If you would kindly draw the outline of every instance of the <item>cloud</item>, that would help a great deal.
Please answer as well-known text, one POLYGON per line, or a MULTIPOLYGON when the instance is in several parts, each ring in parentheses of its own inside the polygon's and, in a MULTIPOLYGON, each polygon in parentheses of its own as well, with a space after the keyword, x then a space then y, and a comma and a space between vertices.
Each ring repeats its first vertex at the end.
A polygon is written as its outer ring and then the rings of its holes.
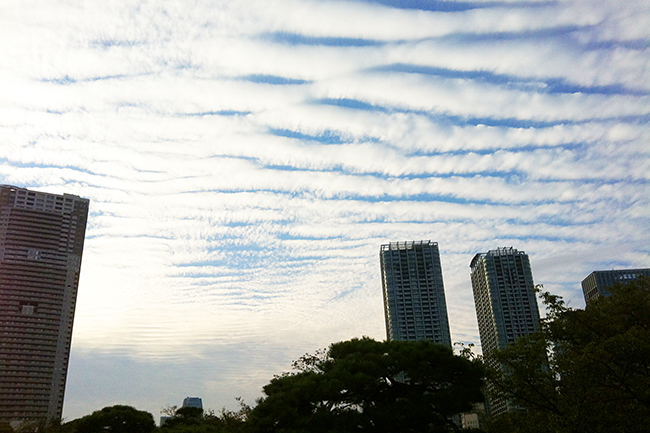
POLYGON ((77 194, 91 199, 64 415, 73 419, 109 404, 128 403, 153 412, 190 394, 202 396, 207 408, 236 407, 233 398, 241 394, 251 404, 272 375, 289 369, 290 360, 339 340, 366 335, 382 340, 385 335, 378 260, 378 246, 389 241, 429 239, 440 243, 452 340, 479 343, 468 266, 475 253, 509 245, 530 254, 535 281, 582 307, 581 280, 595 269, 650 266, 648 243, 648 56, 647 8, 644 1, 527 1, 421 2, 363 1, 137 2, 125 0, 91 5, 60 2, 4 2, 0 8, 1 48, 0 81, 0 182, 53 192, 77 194), (121 385, 139 381, 140 389, 121 385))

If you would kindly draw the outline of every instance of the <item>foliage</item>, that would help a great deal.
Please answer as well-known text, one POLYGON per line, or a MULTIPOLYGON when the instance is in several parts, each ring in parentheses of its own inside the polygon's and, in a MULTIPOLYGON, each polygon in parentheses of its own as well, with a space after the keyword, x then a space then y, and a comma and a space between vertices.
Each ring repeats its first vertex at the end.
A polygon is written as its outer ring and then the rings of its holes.
POLYGON ((41 418, 37 418, 33 419, 24 419, 12 428, 11 424, 7 423, 0 423, 0 432, 21 433, 72 433, 73 431, 70 423, 63 423, 62 419, 58 418, 49 419, 41 418))
POLYGON ((170 430, 176 426, 182 425, 186 426, 203 424, 204 419, 203 408, 189 407, 173 408, 172 406, 173 412, 172 417, 166 420, 162 428, 166 430, 170 430))
POLYGON ((94 433, 110 431, 112 433, 149 433, 155 429, 155 423, 153 417, 150 413, 144 411, 140 411, 130 406, 118 405, 106 407, 82 418, 78 420, 74 421, 76 433, 94 433))
POLYGON ((523 338, 507 349, 494 354, 494 360, 506 366, 506 371, 491 371, 490 380, 500 391, 502 395, 527 410, 496 421, 491 431, 508 432, 528 431, 551 432, 632 432, 644 430, 650 423, 650 279, 640 278, 625 285, 617 285, 610 289, 614 296, 597 299, 584 310, 568 308, 559 297, 546 293, 541 294, 549 312, 540 332, 523 338))
POLYGON ((453 354, 451 348, 426 341, 410 342, 396 341, 378 342, 369 338, 362 338, 332 344, 328 351, 305 356, 293 364, 297 371, 274 378, 263 390, 266 396, 258 401, 249 418, 251 431, 256 432, 390 432, 448 432, 450 416, 470 409, 472 403, 482 400, 481 388, 484 371, 481 364, 453 354))
POLYGON ((176 411, 178 410, 178 406, 176 405, 168 405, 161 409, 161 414, 168 417, 172 417, 176 415, 176 411))
POLYGON ((204 414, 202 409, 185 407, 181 408, 169 407, 168 413, 173 417, 167 420, 160 430, 165 433, 239 433, 244 431, 246 418, 251 409, 241 398, 236 398, 241 408, 237 411, 229 411, 224 408, 217 415, 212 411, 208 411, 204 414))
POLYGON ((52 426, 52 423, 48 423, 45 418, 37 418, 35 419, 22 419, 16 426, 15 424, 13 429, 9 423, 8 426, 11 432, 20 433, 30 433, 47 432, 55 430, 57 426, 59 426, 61 422, 55 422, 52 426))

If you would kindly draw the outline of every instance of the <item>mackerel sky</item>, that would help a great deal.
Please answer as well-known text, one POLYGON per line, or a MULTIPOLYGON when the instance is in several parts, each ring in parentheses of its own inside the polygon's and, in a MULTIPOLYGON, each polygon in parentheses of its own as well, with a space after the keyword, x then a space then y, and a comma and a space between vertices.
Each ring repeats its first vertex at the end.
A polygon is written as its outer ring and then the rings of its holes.
POLYGON ((235 396, 252 403, 271 377, 289 369, 291 360, 336 341, 363 336, 385 339, 378 254, 381 243, 430 239, 439 243, 453 341, 479 343, 468 265, 476 253, 510 245, 529 254, 535 282, 566 298, 573 307, 584 307, 580 281, 595 269, 650 267, 650 3, 646 0, 463 1, 227 0, 140 1, 4 0, 0 4, 0 183, 56 193, 76 194, 91 199, 64 412, 70 420, 112 404, 129 404, 158 416, 162 407, 199 395, 208 409, 235 408, 235 396))

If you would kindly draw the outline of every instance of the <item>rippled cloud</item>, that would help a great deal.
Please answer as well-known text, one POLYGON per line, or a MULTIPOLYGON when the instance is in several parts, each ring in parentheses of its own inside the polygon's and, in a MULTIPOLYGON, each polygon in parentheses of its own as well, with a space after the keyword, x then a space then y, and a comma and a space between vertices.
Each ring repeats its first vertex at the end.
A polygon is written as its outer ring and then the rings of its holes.
POLYGON ((509 245, 529 253, 536 282, 563 296, 574 306, 584 306, 579 282, 595 269, 649 266, 650 102, 650 12, 645 1, 428 1, 412 0, 120 1, 97 4, 52 1, 4 2, 0 8, 0 81, 0 182, 53 192, 77 194, 91 199, 64 415, 72 419, 113 403, 131 404, 154 413, 188 395, 201 395, 207 408, 235 407, 234 397, 242 396, 251 404, 269 378, 289 368, 291 360, 336 341, 364 335, 385 338, 378 258, 379 246, 390 241, 430 239, 439 243, 453 340, 479 343, 468 265, 474 254, 509 245))

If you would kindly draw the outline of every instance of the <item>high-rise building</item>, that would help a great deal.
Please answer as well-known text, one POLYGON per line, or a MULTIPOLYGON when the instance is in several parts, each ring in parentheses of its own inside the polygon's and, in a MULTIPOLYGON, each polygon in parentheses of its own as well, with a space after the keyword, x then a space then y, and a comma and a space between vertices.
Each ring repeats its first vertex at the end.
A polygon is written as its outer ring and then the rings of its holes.
POLYGON ((650 277, 650 268, 644 268, 640 269, 626 269, 620 270, 594 271, 581 282, 586 304, 602 296, 609 296, 612 294, 606 289, 617 283, 626 284, 641 275, 646 277, 650 277))
POLYGON ((202 399, 198 397, 186 397, 183 401, 182 407, 184 408, 188 407, 195 408, 203 409, 202 403, 202 399))
POLYGON ((424 339, 451 347, 451 342, 438 243, 426 241, 392 242, 381 246, 380 259, 387 338, 391 340, 414 341, 424 339))
POLYGON ((89 201, 70 194, 58 195, 39 192, 1 184, 0 189, 0 421, 13 422, 24 420, 54 420, 61 417, 65 387, 80 269, 89 201))
MULTIPOLYGON (((539 313, 528 255, 511 247, 512 248, 500 248, 476 255, 471 262, 471 279, 483 355, 488 355, 494 351, 504 349, 521 337, 539 330, 539 313)), ((490 389, 488 389, 488 412, 492 415, 498 415, 510 409, 508 402, 490 396, 490 389)))
MULTIPOLYGON (((183 398, 183 402, 180 409, 192 408, 193 409, 200 409, 200 413, 203 413, 202 399, 198 397, 188 397, 183 398)), ((175 406, 172 408, 168 408, 173 411, 166 410, 164 411, 167 415, 160 417, 160 426, 166 425, 169 421, 181 415, 181 411, 177 411, 175 406)), ((182 415, 187 417, 187 411, 182 415)), ((189 416, 195 416, 194 414, 189 416)))

